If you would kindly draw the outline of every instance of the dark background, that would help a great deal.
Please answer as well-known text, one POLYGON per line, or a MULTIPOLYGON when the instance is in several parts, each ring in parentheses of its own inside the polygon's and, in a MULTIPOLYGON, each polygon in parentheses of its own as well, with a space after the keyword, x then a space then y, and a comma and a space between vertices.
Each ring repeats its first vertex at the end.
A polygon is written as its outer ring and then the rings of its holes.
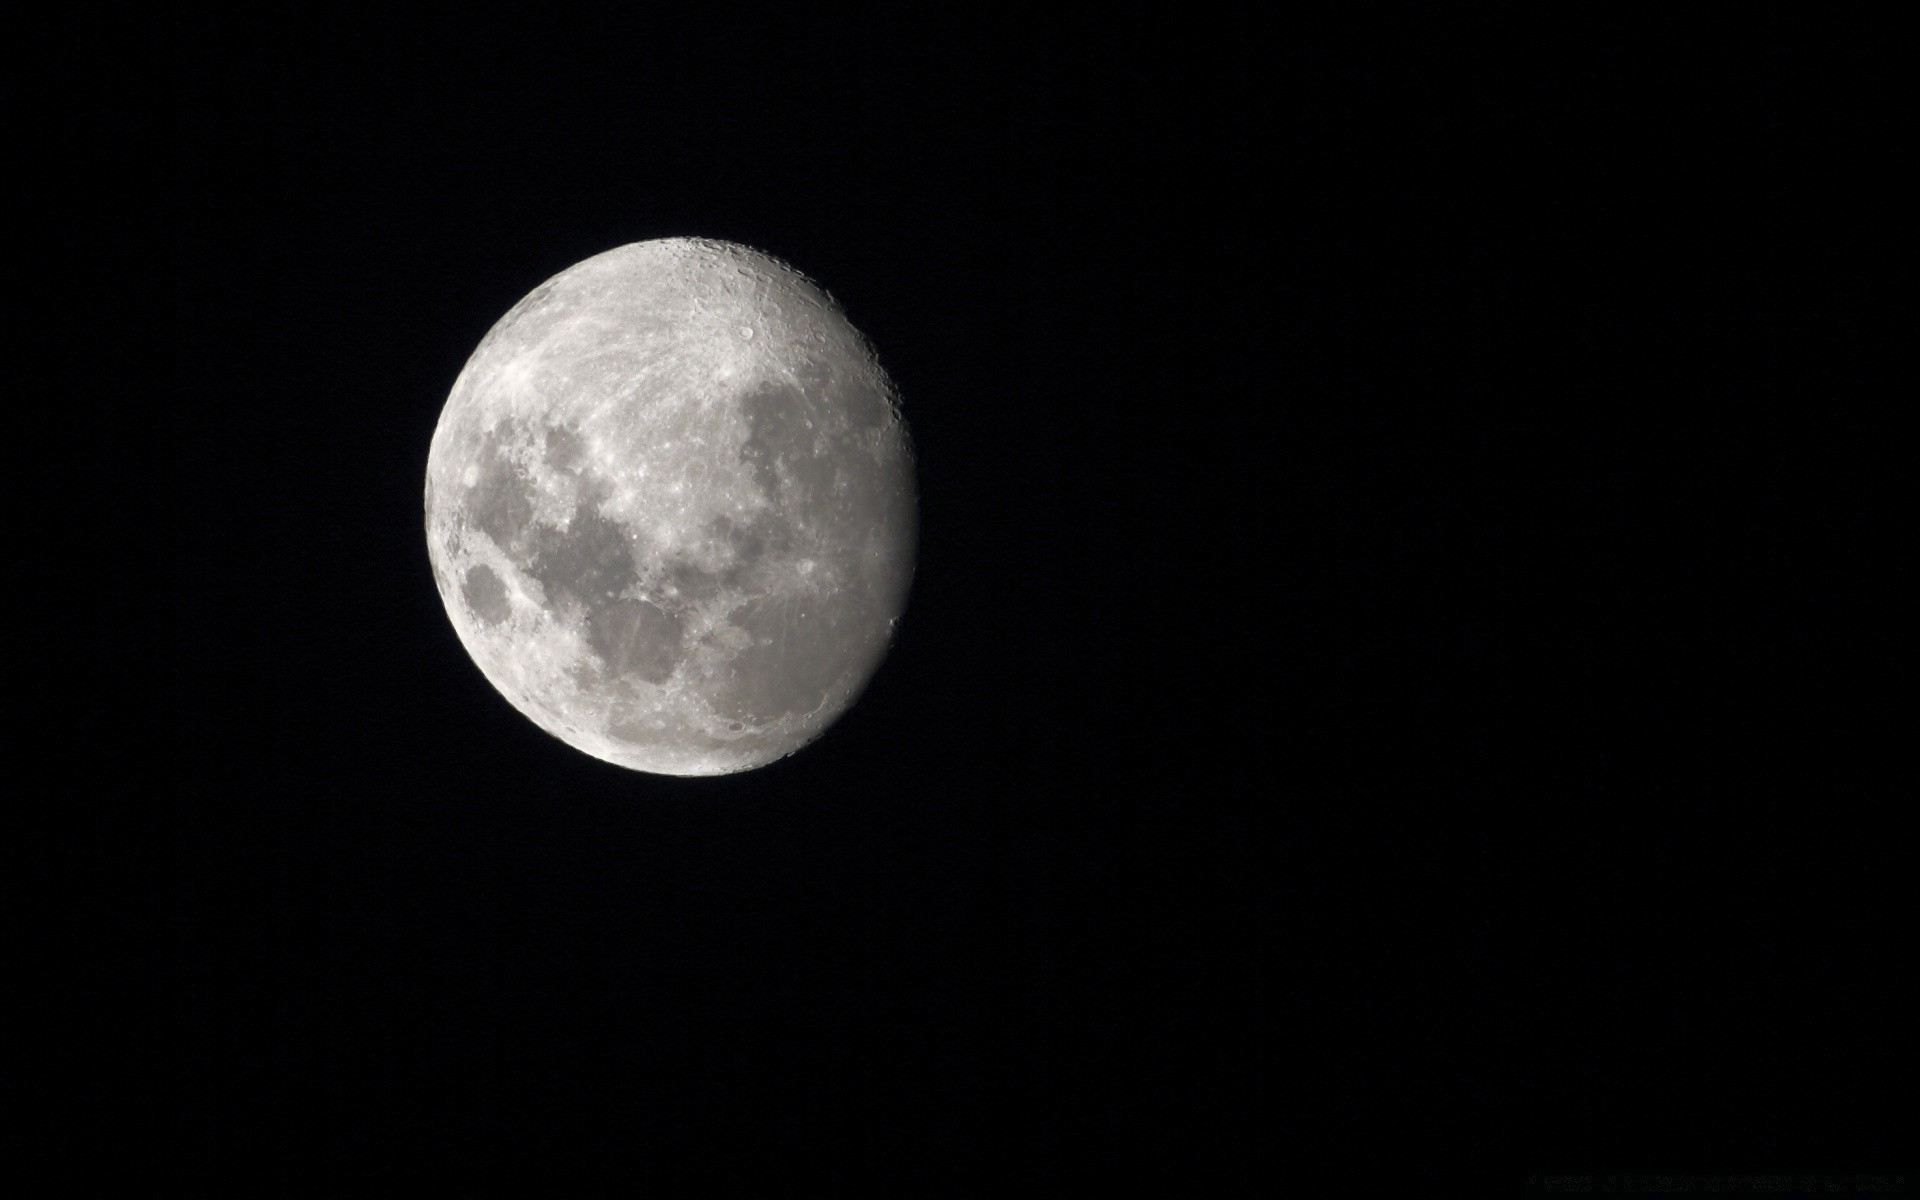
POLYGON ((32 362, 56 387, 40 494, 72 499, 51 592, 91 622, 59 657, 57 830, 18 839, 50 878, 26 916, 52 1069, 16 1090, 49 1127, 31 1146, 69 1172, 272 1192, 394 1190, 737 1194, 1252 1194, 1331 1169, 1357 1189, 1394 1164, 1449 1170, 1884 1169, 1906 1115, 1884 1086, 1913 1048, 1893 1017, 1892 566, 1893 389, 1876 374, 1892 88, 1873 29, 1600 21, 1547 32, 1431 17, 1290 30, 1172 18, 839 20, 802 11, 374 24, 299 8, 54 34, 20 102, 31 171, 32 362), (743 242, 785 258, 833 290, 899 384, 920 459, 922 558, 898 645, 861 702, 817 744, 766 769, 716 781, 648 777, 574 753, 514 713, 465 657, 432 587, 420 521, 426 446, 452 380, 489 325, 544 278, 616 244, 688 233, 743 242))

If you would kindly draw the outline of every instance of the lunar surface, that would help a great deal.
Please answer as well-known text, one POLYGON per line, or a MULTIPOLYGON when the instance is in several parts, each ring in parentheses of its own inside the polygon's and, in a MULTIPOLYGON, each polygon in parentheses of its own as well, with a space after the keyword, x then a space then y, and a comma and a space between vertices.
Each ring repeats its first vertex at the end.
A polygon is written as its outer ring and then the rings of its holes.
POLYGON ((824 291, 785 263, 743 246, 701 239, 667 239, 627 245, 587 259, 535 288, 491 329, 460 373, 432 438, 426 481, 426 527, 433 575, 457 634, 489 682, 540 728, 589 755, 635 770, 674 775, 719 775, 766 765, 815 739, 855 701, 886 652, 912 578, 917 519, 911 447, 895 391, 867 343, 824 291))

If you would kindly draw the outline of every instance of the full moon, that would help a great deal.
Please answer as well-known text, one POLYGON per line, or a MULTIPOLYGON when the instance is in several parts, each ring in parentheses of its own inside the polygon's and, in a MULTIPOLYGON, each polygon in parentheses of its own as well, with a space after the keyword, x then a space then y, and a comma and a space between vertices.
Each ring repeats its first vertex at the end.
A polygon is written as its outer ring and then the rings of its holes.
POLYGON ((514 707, 547 733, 594 757, 635 770, 685 777, 748 771, 788 755, 819 736, 855 701, 886 653, 910 586, 918 527, 913 458, 896 391, 868 344, 823 289, 780 260, 738 244, 675 237, 621 246, 578 263, 535 288, 492 327, 459 374, 431 440, 425 488, 426 531, 433 575, 454 629, 481 672, 514 707))

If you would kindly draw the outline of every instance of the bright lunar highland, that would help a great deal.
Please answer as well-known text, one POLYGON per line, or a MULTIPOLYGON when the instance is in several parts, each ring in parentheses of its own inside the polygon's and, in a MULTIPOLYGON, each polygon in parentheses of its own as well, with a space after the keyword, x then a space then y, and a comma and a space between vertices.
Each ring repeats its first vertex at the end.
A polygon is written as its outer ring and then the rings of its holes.
POLYGON ((458 636, 490 683, 540 728, 592 756, 636 770, 673 775, 718 775, 764 766, 815 739, 852 704, 886 653, 912 577, 918 520, 912 454, 895 391, 869 346, 826 293, 788 265, 741 245, 677 237, 627 245, 582 261, 536 288, 491 328, 459 375, 432 438, 426 478, 426 529, 434 578, 458 636))

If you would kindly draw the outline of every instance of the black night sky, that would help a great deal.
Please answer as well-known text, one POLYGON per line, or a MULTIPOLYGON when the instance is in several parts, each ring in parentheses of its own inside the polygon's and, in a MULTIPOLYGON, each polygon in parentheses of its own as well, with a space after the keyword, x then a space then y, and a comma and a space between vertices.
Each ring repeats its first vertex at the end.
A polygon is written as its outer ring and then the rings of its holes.
POLYGON ((1891 681, 1893 402, 1871 365, 1890 93, 1872 29, 1613 25, 1531 33, 1438 15, 1295 30, 1161 17, 833 17, 799 8, 398 23, 300 7, 27 38, 51 51, 24 99, 36 220, 21 250, 56 321, 31 349, 83 417, 51 435, 90 474, 67 610, 102 613, 69 661, 60 771, 48 885, 28 914, 47 1016, 27 1040, 54 1060, 15 1094, 49 1126, 30 1140, 84 1194, 97 1176, 217 1194, 832 1195, 1360 1194, 1395 1166, 1510 1185, 1531 1171, 1884 1170, 1904 1122, 1883 1080, 1912 1071, 1912 1032, 1895 1022, 1891 710, 1871 701, 1891 681), (544 278, 614 245, 679 234, 736 240, 786 259, 830 288, 898 383, 919 456, 921 558, 898 644, 861 701, 820 742, 762 771, 701 781, 624 772, 549 739, 497 696, 462 650, 433 587, 420 520, 427 443, 454 377, 489 325, 544 278))

